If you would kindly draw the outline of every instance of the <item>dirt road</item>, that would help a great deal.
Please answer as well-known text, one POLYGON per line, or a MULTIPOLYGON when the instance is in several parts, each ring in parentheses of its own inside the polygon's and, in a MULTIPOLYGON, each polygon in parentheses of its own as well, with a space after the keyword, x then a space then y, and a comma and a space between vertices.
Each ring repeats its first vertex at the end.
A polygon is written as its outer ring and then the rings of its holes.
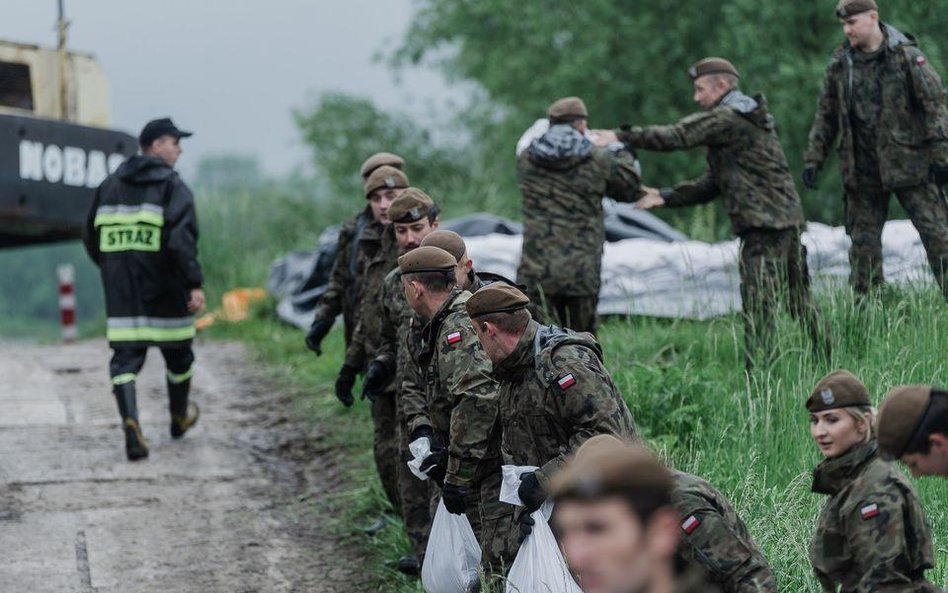
POLYGON ((360 569, 359 550, 341 548, 313 503, 339 486, 331 451, 321 450, 319 432, 294 422, 290 402, 245 367, 246 353, 240 345, 213 343, 198 345, 194 398, 202 406, 202 421, 180 441, 170 440, 162 360, 154 350, 139 380, 139 406, 152 457, 132 465, 124 460, 123 439, 107 376, 108 349, 103 341, 56 347, 0 345, 0 591, 7 593, 194 593, 363 591, 370 587, 360 569))

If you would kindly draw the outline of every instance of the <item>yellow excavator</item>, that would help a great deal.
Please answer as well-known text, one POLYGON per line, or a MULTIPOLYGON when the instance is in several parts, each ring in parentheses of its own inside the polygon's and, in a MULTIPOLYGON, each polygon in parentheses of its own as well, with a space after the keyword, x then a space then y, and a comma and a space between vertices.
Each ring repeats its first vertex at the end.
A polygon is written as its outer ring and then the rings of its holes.
POLYGON ((100 65, 92 55, 66 51, 67 23, 63 14, 63 0, 59 0, 59 43, 56 49, 0 40, 0 248, 79 239, 96 187, 126 159, 137 150, 137 139, 124 132, 108 128, 110 107, 107 81, 100 65))

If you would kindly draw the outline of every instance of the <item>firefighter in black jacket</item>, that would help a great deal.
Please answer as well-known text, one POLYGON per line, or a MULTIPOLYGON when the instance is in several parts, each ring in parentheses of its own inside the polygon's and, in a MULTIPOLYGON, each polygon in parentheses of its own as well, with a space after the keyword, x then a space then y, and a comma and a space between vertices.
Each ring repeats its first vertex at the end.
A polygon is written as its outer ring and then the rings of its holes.
POLYGON ((191 345, 195 330, 193 314, 203 308, 202 273, 197 257, 198 230, 192 193, 173 168, 181 152, 179 140, 192 134, 178 129, 169 118, 150 121, 139 135, 141 154, 128 158, 97 190, 84 233, 85 246, 90 256, 100 268, 106 297, 107 335, 113 353, 110 369, 114 392, 125 431, 127 459, 134 460, 148 457, 148 449, 139 425, 135 389, 137 374, 143 367, 148 346, 159 346, 166 363, 172 438, 180 438, 197 421, 199 409, 188 401, 194 358, 191 345))

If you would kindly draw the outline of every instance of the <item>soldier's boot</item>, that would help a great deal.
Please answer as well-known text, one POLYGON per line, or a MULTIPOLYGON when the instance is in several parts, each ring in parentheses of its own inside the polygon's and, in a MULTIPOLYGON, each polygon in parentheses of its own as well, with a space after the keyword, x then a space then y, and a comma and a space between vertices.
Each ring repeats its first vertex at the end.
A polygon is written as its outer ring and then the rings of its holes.
POLYGON ((148 447, 140 428, 137 409, 135 381, 113 385, 113 392, 116 399, 123 424, 125 435, 125 444, 127 460, 132 461, 147 458, 149 454, 148 447))
POLYGON ((189 402, 190 384, 190 379, 178 382, 169 378, 167 385, 169 396, 169 408, 171 417, 170 432, 172 438, 179 439, 192 427, 196 424, 200 414, 199 408, 194 402, 189 402))

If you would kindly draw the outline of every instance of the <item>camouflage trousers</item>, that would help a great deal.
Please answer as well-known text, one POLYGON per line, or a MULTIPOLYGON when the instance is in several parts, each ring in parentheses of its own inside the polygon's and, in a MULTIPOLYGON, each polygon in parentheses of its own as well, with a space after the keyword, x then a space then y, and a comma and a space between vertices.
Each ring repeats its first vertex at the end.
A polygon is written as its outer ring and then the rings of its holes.
POLYGON ((409 448, 409 436, 405 420, 401 398, 396 398, 397 446, 397 465, 396 469, 397 487, 401 503, 401 516, 414 554, 421 563, 425 554, 433 516, 430 511, 429 505, 430 497, 428 482, 420 480, 412 474, 406 463, 410 459, 409 448))
POLYGON ((374 400, 371 405, 371 411, 373 422, 373 449, 374 459, 383 489, 393 509, 397 514, 401 514, 401 500, 399 494, 396 473, 396 466, 399 455, 399 451, 397 447, 395 399, 395 392, 385 392, 374 400))
MULTIPOLYGON (((846 230, 852 241, 849 256, 851 268, 850 282, 854 291, 859 295, 865 295, 884 284, 882 242, 882 231, 888 215, 890 193, 877 188, 859 191, 847 190, 845 195, 846 213, 845 222, 846 230)), ((926 251, 930 267, 947 300, 948 298, 948 201, 942 189, 932 183, 900 189, 894 192, 918 231, 926 251)))
POLYGON ((528 288, 526 292, 532 303, 539 303, 539 310, 544 313, 543 317, 547 323, 553 324, 579 332, 587 332, 595 334, 598 326, 598 295, 588 295, 578 296, 553 294, 528 288))
POLYGON ((786 306, 792 316, 804 325, 816 354, 828 361, 830 356, 830 343, 829 330, 820 310, 811 295, 809 273, 805 247, 801 244, 799 229, 780 230, 755 230, 742 233, 739 263, 745 332, 745 361, 747 369, 771 363, 776 357, 774 336, 777 306, 786 306))

